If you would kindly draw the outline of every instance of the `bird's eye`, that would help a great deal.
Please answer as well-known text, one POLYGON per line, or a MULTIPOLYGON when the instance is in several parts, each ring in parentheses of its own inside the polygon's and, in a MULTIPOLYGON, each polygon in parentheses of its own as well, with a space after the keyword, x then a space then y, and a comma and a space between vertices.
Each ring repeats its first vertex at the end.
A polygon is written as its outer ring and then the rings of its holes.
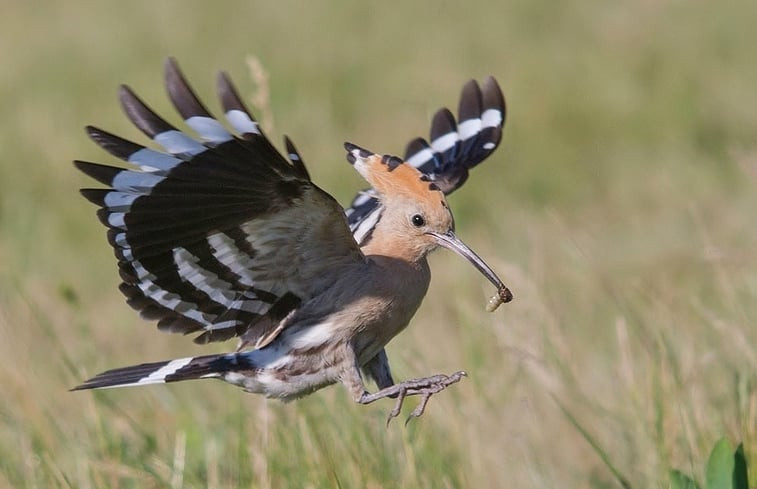
POLYGON ((425 220, 420 214, 416 214, 412 216, 412 224, 416 227, 420 227, 424 225, 425 225, 425 220))

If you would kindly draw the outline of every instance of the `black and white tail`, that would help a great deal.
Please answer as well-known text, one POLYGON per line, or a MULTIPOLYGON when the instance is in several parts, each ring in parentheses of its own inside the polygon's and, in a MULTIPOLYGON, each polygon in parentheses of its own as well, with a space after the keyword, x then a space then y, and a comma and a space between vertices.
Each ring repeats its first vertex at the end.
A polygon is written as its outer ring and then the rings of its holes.
POLYGON ((225 373, 236 370, 249 370, 253 368, 248 359, 241 355, 235 354, 219 354, 185 358, 159 362, 149 363, 110 370, 99 374, 80 385, 70 390, 74 391, 79 390, 135 386, 173 382, 186 380, 222 377, 225 373))

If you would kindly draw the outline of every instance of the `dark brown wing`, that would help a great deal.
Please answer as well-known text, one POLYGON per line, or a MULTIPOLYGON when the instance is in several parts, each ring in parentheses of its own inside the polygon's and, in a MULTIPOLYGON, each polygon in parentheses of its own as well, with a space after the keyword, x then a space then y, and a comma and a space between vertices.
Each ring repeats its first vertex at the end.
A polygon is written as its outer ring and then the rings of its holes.
POLYGON ((169 96, 188 126, 196 132, 202 143, 175 128, 151 111, 128 87, 121 87, 120 100, 131 121, 166 151, 149 149, 94 127, 86 128, 92 139, 109 152, 138 168, 126 169, 78 161, 77 168, 111 188, 82 190, 83 196, 101 207, 97 216, 109 228, 108 237, 119 261, 121 288, 129 303, 148 319, 157 319, 159 329, 187 334, 200 333, 195 339, 199 344, 243 335, 258 348, 272 339, 282 318, 329 284, 333 267, 364 259, 347 226, 342 209, 332 197, 314 185, 291 142, 286 141, 291 163, 279 154, 260 129, 224 73, 218 79, 219 94, 226 118, 239 137, 226 130, 197 99, 173 60, 166 61, 166 80, 169 96))

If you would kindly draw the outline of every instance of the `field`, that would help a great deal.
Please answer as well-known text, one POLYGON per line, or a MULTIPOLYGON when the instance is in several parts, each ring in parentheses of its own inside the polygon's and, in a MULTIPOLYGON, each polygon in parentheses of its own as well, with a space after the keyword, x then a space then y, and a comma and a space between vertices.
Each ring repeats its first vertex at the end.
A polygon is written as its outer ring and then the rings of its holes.
POLYGON ((517 0, 510 2, 222 2, 6 2, 0 22, 0 284, 0 487, 48 488, 251 487, 255 488, 668 487, 673 468, 704 482, 704 466, 712 446, 721 436, 743 444, 753 482, 757 475, 757 67, 755 61, 757 2, 659 1, 626 2, 517 0), (388 346, 395 376, 401 379, 465 369, 470 377, 431 400, 426 415, 404 427, 401 419, 384 427, 391 401, 357 407, 339 385, 288 405, 269 401, 215 381, 97 392, 67 392, 70 387, 107 368, 231 349, 234 343, 199 348, 186 338, 161 333, 129 308, 118 291, 115 261, 93 208, 77 192, 92 183, 71 165, 73 159, 116 162, 88 140, 82 126, 93 124, 133 140, 146 141, 120 112, 115 89, 124 82, 178 125, 162 86, 162 62, 173 54, 211 111, 219 112, 214 93, 215 71, 227 69, 277 144, 287 133, 303 154, 315 181, 345 205, 365 182, 346 164, 342 144, 346 139, 381 153, 402 153, 409 138, 426 134, 434 111, 445 104, 454 109, 461 85, 469 79, 494 74, 506 93, 509 114, 502 145, 450 199, 460 236, 495 268, 516 296, 492 315, 483 310, 492 288, 471 266, 444 250, 431 257, 432 286, 412 325, 388 346))

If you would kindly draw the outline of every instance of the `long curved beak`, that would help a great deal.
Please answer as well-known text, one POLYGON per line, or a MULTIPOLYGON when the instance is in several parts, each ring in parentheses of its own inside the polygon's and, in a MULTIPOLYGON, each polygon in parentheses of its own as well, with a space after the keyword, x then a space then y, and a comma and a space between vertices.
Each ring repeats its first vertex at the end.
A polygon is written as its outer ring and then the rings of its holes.
POLYGON ((497 295, 490 299, 487 308, 490 312, 497 308, 501 303, 506 303, 511 301, 513 297, 511 292, 488 265, 472 250, 464 243, 450 230, 445 233, 427 232, 430 236, 434 237, 439 245, 451 250, 465 258, 481 272, 497 289, 497 295))

